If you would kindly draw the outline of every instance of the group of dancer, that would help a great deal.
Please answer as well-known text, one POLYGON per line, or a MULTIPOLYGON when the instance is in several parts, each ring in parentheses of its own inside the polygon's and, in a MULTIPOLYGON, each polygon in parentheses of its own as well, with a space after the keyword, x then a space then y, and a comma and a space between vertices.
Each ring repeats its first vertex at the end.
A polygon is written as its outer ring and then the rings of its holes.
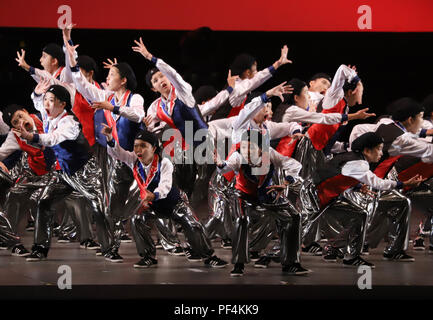
POLYGON ((354 66, 340 65, 333 78, 324 73, 316 73, 308 83, 296 78, 261 93, 259 88, 285 65, 290 63, 287 46, 282 47, 280 57, 269 67, 259 71, 257 60, 249 54, 238 55, 231 64, 225 87, 219 92, 209 85, 194 90, 173 67, 150 53, 140 37, 131 48, 143 56, 149 69, 144 80, 149 88, 159 96, 150 106, 145 106, 143 97, 135 92, 137 81, 133 68, 127 63, 108 60, 104 64, 108 71, 105 84, 94 81, 97 63, 90 56, 80 55, 71 38, 72 25, 63 30, 63 46, 51 43, 44 47, 40 61, 42 69, 27 65, 24 49, 17 53, 16 61, 37 83, 31 95, 36 113, 30 113, 31 106, 9 105, 2 109, 0 160, 0 247, 31 262, 47 260, 53 235, 63 242, 78 237, 82 248, 96 250, 96 254, 112 262, 123 262, 118 250, 123 240, 129 240, 124 225, 128 221, 140 260, 134 264, 135 269, 157 266, 156 249, 159 244, 171 255, 184 255, 190 261, 203 261, 206 267, 224 268, 229 263, 215 255, 211 240, 220 239, 222 248, 232 250, 232 276, 243 276, 246 263, 253 261, 256 268, 267 268, 272 261, 281 264, 283 274, 302 275, 312 272, 301 265, 301 254, 320 256, 327 262, 341 262, 345 266, 375 266, 363 258, 385 238, 384 260, 413 263, 414 258, 407 254, 412 205, 417 204, 427 217, 413 242, 413 250, 425 250, 424 237, 430 235, 428 251, 433 254, 432 210, 433 206, 433 94, 421 103, 407 96, 391 103, 388 115, 354 126, 347 141, 342 137, 349 121, 377 117, 366 108, 352 113, 351 108, 362 104, 363 84, 354 66), (29 219, 28 230, 34 230, 34 243, 30 251, 24 247, 18 228, 23 219, 29 219), (209 218, 202 222, 195 215, 190 203, 208 198, 209 218), (279 97, 281 104, 272 106, 273 97, 279 97), (277 119, 272 119, 274 109, 279 114, 277 119))

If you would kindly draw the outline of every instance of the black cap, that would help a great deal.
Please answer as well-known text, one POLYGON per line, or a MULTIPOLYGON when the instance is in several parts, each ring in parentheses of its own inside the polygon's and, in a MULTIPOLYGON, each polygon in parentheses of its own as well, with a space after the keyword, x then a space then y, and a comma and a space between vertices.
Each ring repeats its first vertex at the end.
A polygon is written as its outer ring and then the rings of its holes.
POLYGON ((146 83, 152 90, 153 86, 151 81, 154 74, 160 71, 158 68, 155 67, 151 69, 146 73, 145 80, 146 83))
POLYGON ((66 103, 65 110, 69 112, 72 110, 71 99, 71 97, 69 91, 64 87, 60 85, 51 85, 47 91, 46 92, 46 93, 50 92, 59 100, 66 103))
POLYGON ((193 95, 197 104, 202 104, 200 103, 205 102, 215 97, 217 94, 218 93, 216 89, 212 86, 208 85, 206 85, 199 87, 193 94, 193 95))
POLYGON ((418 114, 424 111, 423 107, 415 100, 407 97, 396 100, 388 107, 392 114, 392 119, 396 121, 404 121, 411 117, 415 117, 418 114))
POLYGON ((57 44, 53 43, 49 43, 44 47, 42 51, 45 52, 54 58, 56 58, 58 61, 59 66, 65 66, 65 58, 64 53, 61 47, 57 44))
POLYGON ((357 152, 360 153, 366 148, 371 149, 376 147, 382 143, 383 143, 383 139, 378 135, 374 132, 367 132, 357 138, 352 142, 351 149, 353 152, 357 152))
POLYGON ((115 64, 114 67, 116 67, 119 71, 121 78, 125 78, 127 79, 126 88, 129 90, 133 91, 135 90, 137 86, 137 82, 135 74, 131 67, 128 63, 122 62, 121 63, 115 64))
POLYGON ((311 77, 310 81, 312 81, 323 78, 327 80, 332 83, 332 79, 328 74, 324 73, 317 73, 311 77))
POLYGON ((232 76, 239 75, 240 75, 245 71, 251 68, 254 63, 256 60, 254 57, 248 54, 244 53, 237 56, 234 60, 230 67, 232 76))
POLYGON ((25 109, 24 107, 16 104, 10 104, 12 105, 8 105, 3 111, 2 118, 3 118, 3 122, 12 128, 11 122, 14 114, 17 111, 25 109))
POLYGON ((156 147, 160 146, 159 145, 159 141, 156 135, 153 133, 146 130, 140 130, 135 137, 136 140, 141 140, 147 142, 153 146, 156 147))

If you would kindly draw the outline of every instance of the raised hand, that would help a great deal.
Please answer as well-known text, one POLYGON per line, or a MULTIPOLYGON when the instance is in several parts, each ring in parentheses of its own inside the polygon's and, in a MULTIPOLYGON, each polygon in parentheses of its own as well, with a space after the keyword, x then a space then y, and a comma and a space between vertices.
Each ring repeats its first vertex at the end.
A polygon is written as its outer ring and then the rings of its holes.
POLYGON ((288 53, 289 49, 285 44, 281 50, 281 55, 279 59, 279 60, 276 61, 273 66, 274 66, 275 69, 277 69, 281 66, 290 63, 291 65, 292 61, 287 58, 288 53))
POLYGON ((69 56, 70 63, 71 67, 75 67, 77 64, 76 57, 75 59, 76 53, 76 49, 78 48, 79 44, 72 46, 67 42, 63 43, 65 44, 67 53, 69 56))
POLYGON ((231 74, 231 70, 229 70, 227 80, 228 87, 229 86, 233 88, 235 87, 236 79, 240 78, 238 77, 240 76, 232 76, 231 74))
POLYGON ((365 108, 363 109, 362 109, 353 114, 348 115, 348 119, 351 120, 359 119, 363 120, 370 117, 375 116, 377 115, 374 113, 368 113, 366 112, 370 109, 369 108, 365 108))
POLYGON ((117 64, 118 62, 117 63, 117 58, 114 58, 114 61, 110 60, 112 59, 107 58, 107 61, 109 62, 103 62, 104 66, 104 68, 109 69, 113 66, 117 64))
POLYGON ((14 132, 20 137, 29 141, 31 141, 33 138, 33 134, 27 131, 22 122, 21 121, 20 127, 16 129, 14 128, 11 130, 14 132))
POLYGON ((37 95, 41 95, 45 93, 51 85, 50 80, 43 78, 42 77, 40 81, 34 90, 35 94, 37 95))
POLYGON ((284 85, 288 82, 286 81, 271 89, 266 92, 266 96, 269 98, 273 96, 276 96, 279 97, 283 102, 284 100, 283 94, 291 94, 293 91, 293 87, 290 85, 284 85))
POLYGON ((101 101, 99 102, 93 102, 91 106, 92 108, 97 110, 102 109, 106 110, 113 111, 114 107, 110 102, 106 101, 101 101))
POLYGON ((113 139, 112 132, 113 129, 109 126, 104 123, 102 123, 103 127, 101 131, 101 132, 105 137, 106 135, 107 140, 110 141, 113 139))
POLYGON ((24 70, 29 71, 30 67, 26 62, 25 59, 25 50, 23 49, 21 49, 21 55, 19 51, 17 51, 17 58, 15 59, 18 63, 18 66, 23 68, 24 70))
POLYGON ((71 40, 71 33, 72 29, 77 25, 75 24, 70 24, 66 26, 62 29, 63 38, 64 42, 69 42, 67 41, 71 40))
POLYGON ((151 60, 153 56, 150 53, 145 46, 143 42, 141 37, 138 39, 141 41, 134 40, 134 41, 137 46, 133 46, 132 49, 134 51, 139 53, 143 55, 146 59, 151 60))

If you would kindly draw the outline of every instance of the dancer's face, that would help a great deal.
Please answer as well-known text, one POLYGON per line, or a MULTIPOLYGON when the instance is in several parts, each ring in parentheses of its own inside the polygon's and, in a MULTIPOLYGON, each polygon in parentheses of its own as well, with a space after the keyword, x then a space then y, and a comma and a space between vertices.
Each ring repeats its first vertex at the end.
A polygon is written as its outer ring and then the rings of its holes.
POLYGON ((297 106, 305 110, 306 110, 308 106, 309 98, 308 89, 306 85, 302 90, 301 89, 300 95, 296 95, 294 96, 294 100, 297 106))
POLYGON ((241 141, 240 146, 240 152, 242 156, 245 160, 247 160, 248 164, 253 165, 259 165, 261 160, 262 151, 256 143, 252 143, 248 141, 241 141))
POLYGON ((331 84, 329 80, 324 78, 320 78, 310 81, 310 91, 322 93, 320 94, 325 95, 331 84))
POLYGON ((264 108, 263 108, 255 115, 254 120, 257 124, 261 124, 267 120, 271 120, 272 118, 273 113, 272 110, 272 105, 269 101, 264 108))
POLYGON ((383 143, 382 143, 377 146, 371 149, 367 148, 364 149, 363 154, 368 162, 371 163, 378 163, 381 158, 383 154, 383 143))
POLYGON ((58 69, 58 62, 56 58, 54 58, 50 55, 45 52, 42 52, 42 57, 41 55, 40 61, 41 65, 45 71, 47 71, 52 74, 52 73, 58 69))
POLYGON ((115 92, 121 89, 126 86, 127 80, 124 76, 123 79, 120 74, 119 69, 116 69, 118 68, 114 66, 110 68, 110 69, 106 79, 106 83, 108 87, 108 90, 115 92))
POLYGON ((363 85, 361 81, 359 81, 355 90, 349 90, 348 93, 347 98, 348 104, 349 106, 353 106, 357 104, 362 104, 363 89, 364 89, 363 85))
POLYGON ((405 125, 406 130, 412 133, 416 134, 421 128, 423 121, 424 112, 421 112, 414 117, 411 117, 407 119, 407 120, 403 122, 404 127, 405 125))
POLYGON ((34 123, 28 112, 25 110, 19 110, 14 113, 14 114, 11 120, 11 123, 14 128, 17 129, 21 128, 21 126, 25 126, 24 127, 27 131, 31 131, 33 128, 34 123))
POLYGON ((257 73, 257 62, 254 62, 250 69, 247 70, 242 73, 242 79, 252 79, 257 73))
POLYGON ((153 87, 152 90, 159 93, 164 96, 167 97, 171 89, 170 82, 168 79, 162 72, 159 71, 152 75, 151 82, 153 87))
POLYGON ((57 99, 55 95, 51 92, 47 92, 44 97, 44 102, 43 100, 45 111, 46 111, 49 118, 50 119, 54 119, 60 115, 64 110, 66 103, 57 99))
POLYGON ((140 162, 141 162, 147 165, 152 161, 156 147, 154 147, 148 142, 138 139, 137 138, 134 142, 134 152, 138 158, 140 162))

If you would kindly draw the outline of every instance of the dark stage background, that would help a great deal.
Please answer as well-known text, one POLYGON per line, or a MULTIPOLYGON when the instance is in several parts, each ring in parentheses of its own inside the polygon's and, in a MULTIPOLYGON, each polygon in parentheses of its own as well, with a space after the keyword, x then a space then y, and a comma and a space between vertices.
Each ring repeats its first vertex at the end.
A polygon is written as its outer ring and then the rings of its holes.
MULTIPOLYGON (((379 115, 386 113, 386 107, 392 101, 400 97, 409 96, 421 101, 427 95, 433 92, 432 81, 433 68, 431 43, 433 42, 433 33, 323 32, 288 32, 214 31, 205 27, 192 31, 114 30, 77 29, 72 31, 72 38, 75 44, 79 44, 78 53, 92 56, 98 63, 99 70, 97 81, 104 81, 107 73, 102 64, 105 59, 117 57, 118 61, 126 61, 134 68, 138 82, 137 92, 144 96, 146 109, 157 96, 146 87, 144 79, 146 72, 152 66, 140 55, 132 51, 133 40, 142 37, 145 44, 151 53, 163 59, 171 65, 196 89, 201 85, 209 84, 214 85, 218 91, 223 88, 230 63, 237 54, 247 52, 256 57, 259 70, 267 67, 280 57, 280 48, 286 43, 290 49, 288 58, 293 60, 293 64, 284 66, 278 70, 275 76, 258 90, 263 91, 283 81, 296 77, 306 81, 316 72, 326 72, 332 76, 341 63, 356 65, 365 86, 363 104, 379 115)), ((39 60, 43 46, 49 42, 62 43, 61 31, 57 29, 17 28, 0 28, 0 87, 2 99, 0 109, 11 103, 21 104, 31 109, 32 103, 30 96, 35 83, 28 73, 18 67, 15 59, 17 50, 22 48, 26 50, 26 60, 31 66, 40 67, 39 60)), ((275 108, 278 104, 278 98, 274 103, 275 108)))

